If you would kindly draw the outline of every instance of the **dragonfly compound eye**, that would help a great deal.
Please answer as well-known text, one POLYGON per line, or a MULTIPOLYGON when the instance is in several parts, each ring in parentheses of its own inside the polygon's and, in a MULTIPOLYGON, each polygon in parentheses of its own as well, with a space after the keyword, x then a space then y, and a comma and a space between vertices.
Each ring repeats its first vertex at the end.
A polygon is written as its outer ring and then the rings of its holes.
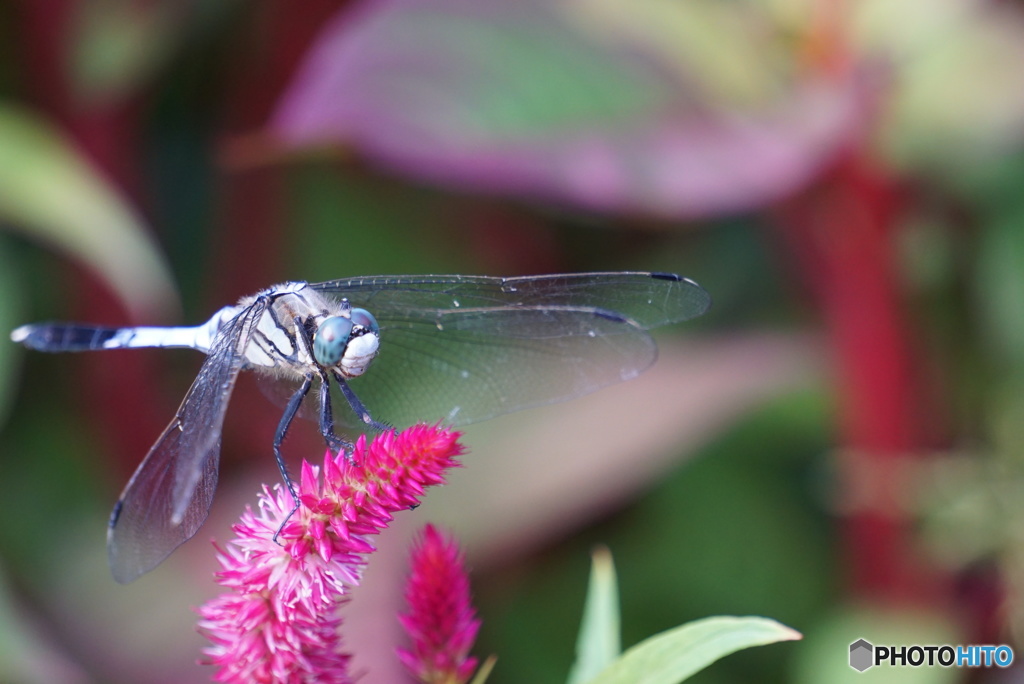
POLYGON ((353 320, 340 316, 333 316, 325 319, 320 325, 314 336, 313 349, 315 360, 321 365, 327 367, 336 365, 343 357, 353 326, 353 320))
POLYGON ((375 334, 379 333, 379 326, 374 316, 367 310, 359 308, 354 308, 351 312, 351 319, 354 324, 362 327, 365 331, 374 333, 375 334))

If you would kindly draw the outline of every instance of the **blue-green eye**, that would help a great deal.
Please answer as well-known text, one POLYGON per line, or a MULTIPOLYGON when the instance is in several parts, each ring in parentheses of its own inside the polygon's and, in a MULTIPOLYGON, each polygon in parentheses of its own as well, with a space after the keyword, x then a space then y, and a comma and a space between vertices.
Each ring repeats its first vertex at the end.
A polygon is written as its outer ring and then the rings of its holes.
POLYGON ((359 308, 354 308, 351 312, 351 318, 352 322, 375 334, 379 332, 379 326, 374 316, 367 310, 359 308))
POLYGON ((343 356, 353 327, 353 321, 348 318, 340 316, 334 316, 326 319, 321 323, 314 337, 313 350, 315 359, 320 365, 328 367, 333 366, 339 362, 343 356))

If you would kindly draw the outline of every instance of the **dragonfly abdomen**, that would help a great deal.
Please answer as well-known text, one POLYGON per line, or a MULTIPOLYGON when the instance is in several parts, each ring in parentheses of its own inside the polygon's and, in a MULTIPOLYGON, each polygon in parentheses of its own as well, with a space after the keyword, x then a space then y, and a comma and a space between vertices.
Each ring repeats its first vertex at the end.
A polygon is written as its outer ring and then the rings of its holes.
POLYGON ((11 333, 11 339, 35 350, 47 352, 68 352, 124 348, 165 347, 193 348, 205 352, 209 349, 208 335, 203 327, 132 327, 120 328, 60 323, 47 323, 21 326, 11 333))
POLYGON ((123 329, 73 324, 42 323, 26 325, 19 327, 11 333, 11 339, 35 350, 47 352, 57 352, 95 350, 107 348, 107 343, 121 333, 123 329))

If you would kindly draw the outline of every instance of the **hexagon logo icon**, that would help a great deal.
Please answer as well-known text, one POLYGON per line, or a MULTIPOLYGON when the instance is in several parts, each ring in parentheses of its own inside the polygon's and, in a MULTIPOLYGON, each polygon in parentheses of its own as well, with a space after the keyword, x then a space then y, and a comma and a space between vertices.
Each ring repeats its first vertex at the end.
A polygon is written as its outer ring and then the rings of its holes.
POLYGON ((873 645, 864 639, 859 639, 850 645, 849 659, 849 663, 852 668, 862 673, 873 666, 873 645))

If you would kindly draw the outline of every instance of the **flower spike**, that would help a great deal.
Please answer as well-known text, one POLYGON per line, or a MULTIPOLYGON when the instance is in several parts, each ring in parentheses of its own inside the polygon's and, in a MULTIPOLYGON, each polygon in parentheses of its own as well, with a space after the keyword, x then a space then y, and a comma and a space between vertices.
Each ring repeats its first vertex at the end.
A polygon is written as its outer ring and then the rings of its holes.
POLYGON ((299 508, 274 542, 274 535, 292 510, 293 500, 285 487, 264 488, 255 511, 249 507, 233 529, 236 538, 217 550, 221 567, 216 580, 229 591, 199 607, 199 629, 212 643, 204 651, 206 662, 219 667, 214 681, 229 683, 303 684, 308 682, 347 684, 353 680, 348 671, 349 656, 341 650, 337 608, 345 601, 350 587, 359 584, 367 554, 376 549, 368 538, 388 526, 393 514, 418 502, 423 482, 443 483, 447 469, 459 466, 457 458, 463 451, 457 432, 437 426, 418 425, 399 433, 389 431, 368 442, 363 436, 357 441, 352 458, 327 452, 322 470, 304 461, 298 485, 299 508))
POLYGON ((411 555, 411 571, 405 594, 410 611, 398 618, 412 640, 412 649, 397 649, 398 656, 409 671, 423 684, 464 684, 473 674, 478 660, 468 655, 480 626, 471 603, 468 576, 464 568, 464 558, 454 539, 446 539, 435 527, 428 525, 424 529, 411 555))

